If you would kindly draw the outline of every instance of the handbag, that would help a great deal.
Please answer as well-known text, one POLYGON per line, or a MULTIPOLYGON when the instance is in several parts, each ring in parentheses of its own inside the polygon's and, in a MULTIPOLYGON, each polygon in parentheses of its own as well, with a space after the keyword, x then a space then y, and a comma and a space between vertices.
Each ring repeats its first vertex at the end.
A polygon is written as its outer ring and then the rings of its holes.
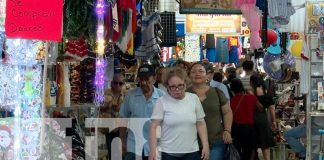
POLYGON ((228 144, 226 147, 225 155, 224 160, 240 160, 240 155, 239 153, 233 144, 228 144))

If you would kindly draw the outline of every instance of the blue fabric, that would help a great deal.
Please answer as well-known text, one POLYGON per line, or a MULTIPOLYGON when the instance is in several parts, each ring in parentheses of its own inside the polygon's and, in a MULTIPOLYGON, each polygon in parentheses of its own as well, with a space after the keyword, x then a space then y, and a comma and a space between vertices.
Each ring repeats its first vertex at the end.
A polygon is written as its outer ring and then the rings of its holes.
POLYGON ((176 22, 176 36, 179 37, 184 37, 185 35, 185 26, 184 22, 176 22))
POLYGON ((224 159, 225 149, 225 145, 223 141, 224 140, 219 140, 217 141, 213 144, 212 145, 210 148, 210 155, 209 159, 212 160, 222 160, 224 159))
POLYGON ((200 44, 200 61, 201 61, 205 58, 204 55, 203 50, 204 46, 201 42, 200 44))
POLYGON ((228 100, 230 100, 230 98, 227 87, 222 83, 212 80, 210 82, 210 86, 212 87, 216 87, 222 91, 228 100))
MULTIPOLYGON (((123 118, 150 118, 152 114, 153 110, 153 108, 158 98, 166 94, 161 90, 154 87, 154 90, 152 96, 149 100, 146 100, 140 87, 138 87, 128 93, 123 102, 120 109, 120 117, 123 118)), ((127 143, 127 151, 129 152, 136 153, 135 150, 135 137, 133 133, 128 130, 127 143)), ((143 130, 143 134, 144 138, 148 141, 149 137, 149 133, 150 123, 148 122, 144 124, 143 130)), ((144 143, 144 154, 146 157, 149 153, 149 147, 148 143, 144 143)))
POLYGON ((290 146, 294 151, 294 152, 298 153, 300 157, 305 157, 306 155, 306 150, 304 146, 301 143, 299 139, 303 137, 306 137, 306 125, 304 124, 302 124, 285 132, 284 133, 284 137, 290 146))
POLYGON ((237 49, 238 49, 237 46, 231 46, 231 49, 229 55, 229 63, 233 63, 237 65, 239 61, 239 59, 237 49))
POLYGON ((206 58, 207 58, 209 62, 216 62, 216 49, 214 48, 207 48, 206 51, 206 58))
POLYGON ((217 38, 216 43, 216 62, 230 63, 229 62, 229 55, 228 42, 228 38, 217 38))
POLYGON ((265 10, 266 5, 265 0, 256 0, 256 5, 263 13, 265 10))
POLYGON ((142 39, 141 25, 142 17, 141 13, 142 9, 142 1, 141 1, 137 4, 136 9, 136 30, 134 38, 134 49, 136 49, 141 45, 142 39))
POLYGON ((162 152, 161 159, 162 160, 201 160, 200 155, 198 150, 197 152, 189 153, 184 154, 184 156, 180 157, 173 156, 169 154, 162 152))

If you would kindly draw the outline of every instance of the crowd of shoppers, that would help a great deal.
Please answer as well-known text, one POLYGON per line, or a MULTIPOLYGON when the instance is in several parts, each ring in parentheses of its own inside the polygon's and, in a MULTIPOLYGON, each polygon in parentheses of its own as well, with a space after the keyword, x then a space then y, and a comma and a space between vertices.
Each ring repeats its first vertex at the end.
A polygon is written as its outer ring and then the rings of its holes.
MULTIPOLYGON (((269 123, 266 112, 270 112, 271 122, 275 122, 274 106, 273 102, 266 92, 265 86, 262 77, 253 71, 253 61, 247 61, 243 63, 244 76, 237 75, 232 68, 224 73, 213 68, 211 64, 207 63, 195 63, 189 66, 181 64, 175 67, 169 68, 162 67, 157 69, 150 65, 146 64, 139 66, 137 76, 139 87, 129 91, 127 94, 122 94, 120 89, 123 85, 123 77, 119 75, 115 76, 111 84, 112 90, 119 90, 108 94, 112 97, 105 105, 106 111, 121 118, 146 118, 150 119, 149 123, 145 124, 142 131, 148 143, 145 143, 140 154, 135 151, 136 145, 136 140, 134 134, 131 130, 124 128, 120 128, 117 132, 122 141, 123 158, 126 160, 134 160, 138 157, 145 159, 154 160, 160 158, 163 160, 198 160, 202 159, 219 160, 224 159, 227 144, 233 144, 240 155, 242 160, 254 160, 257 156, 256 151, 258 148, 262 149, 263 156, 265 160, 270 160, 270 153, 269 148, 275 145, 274 139, 272 133, 272 129, 276 129, 275 123, 269 123), (115 105, 116 97, 118 102, 115 105), (118 114, 115 113, 119 110, 118 114)), ((106 137, 117 137, 110 133, 106 137)))

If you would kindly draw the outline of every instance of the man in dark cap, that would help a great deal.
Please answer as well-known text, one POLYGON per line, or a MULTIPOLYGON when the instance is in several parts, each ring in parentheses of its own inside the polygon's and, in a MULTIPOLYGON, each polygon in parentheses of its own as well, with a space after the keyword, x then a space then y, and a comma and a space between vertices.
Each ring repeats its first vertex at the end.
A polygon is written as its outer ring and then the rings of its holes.
MULTIPOLYGON (((145 64, 139 67, 137 76, 139 81, 139 86, 133 90, 129 91, 122 104, 120 110, 120 117, 125 118, 150 118, 157 99, 165 94, 163 91, 154 87, 155 79, 155 68, 151 65, 145 64)), ((121 128, 120 133, 120 137, 123 143, 123 147, 127 146, 127 151, 125 147, 122 152, 126 152, 125 156, 125 160, 135 160, 135 158, 143 156, 143 160, 148 159, 149 152, 149 148, 148 143, 145 143, 142 154, 135 152, 136 145, 138 145, 138 140, 135 145, 136 140, 134 135, 128 132, 127 139, 126 143, 126 130, 121 128)), ((148 123, 143 126, 143 135, 145 138, 149 138, 149 130, 150 124, 148 123)))

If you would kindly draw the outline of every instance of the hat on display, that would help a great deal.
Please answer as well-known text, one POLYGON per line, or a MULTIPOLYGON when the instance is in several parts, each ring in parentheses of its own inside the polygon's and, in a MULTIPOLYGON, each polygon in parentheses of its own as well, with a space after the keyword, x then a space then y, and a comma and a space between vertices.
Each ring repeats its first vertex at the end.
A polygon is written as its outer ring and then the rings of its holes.
POLYGON ((140 66, 138 70, 138 77, 149 76, 155 76, 155 70, 153 66, 148 64, 143 64, 145 65, 140 66))

